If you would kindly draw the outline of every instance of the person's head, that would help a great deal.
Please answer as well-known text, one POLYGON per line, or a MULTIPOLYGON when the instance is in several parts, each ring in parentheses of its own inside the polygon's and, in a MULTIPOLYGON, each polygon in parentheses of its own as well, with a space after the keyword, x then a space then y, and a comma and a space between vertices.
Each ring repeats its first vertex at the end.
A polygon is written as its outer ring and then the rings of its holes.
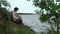
POLYGON ((16 6, 14 9, 14 12, 17 12, 19 10, 16 6))

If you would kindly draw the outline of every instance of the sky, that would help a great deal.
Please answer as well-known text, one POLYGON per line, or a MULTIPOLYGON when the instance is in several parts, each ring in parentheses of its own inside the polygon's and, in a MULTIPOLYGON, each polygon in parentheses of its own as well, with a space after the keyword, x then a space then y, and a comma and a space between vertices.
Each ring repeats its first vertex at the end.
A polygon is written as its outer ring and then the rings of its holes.
MULTIPOLYGON (((11 11, 15 8, 13 7, 18 7, 19 9, 18 13, 35 13, 35 11, 33 10, 40 9, 34 6, 32 1, 34 0, 29 1, 25 0, 7 0, 11 5, 10 11, 11 11)), ((57 2, 54 0, 55 4, 57 2)))
POLYGON ((15 9, 14 8, 14 7, 18 7, 19 9, 18 13, 35 13, 34 9, 35 10, 39 8, 36 8, 33 4, 32 0, 31 1, 23 0, 7 0, 11 5, 10 11, 11 10, 15 9))

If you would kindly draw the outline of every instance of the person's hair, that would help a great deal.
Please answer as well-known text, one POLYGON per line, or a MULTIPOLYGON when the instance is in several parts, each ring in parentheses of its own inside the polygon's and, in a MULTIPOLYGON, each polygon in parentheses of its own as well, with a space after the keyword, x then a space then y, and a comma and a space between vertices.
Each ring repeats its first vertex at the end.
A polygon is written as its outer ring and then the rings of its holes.
POLYGON ((15 10, 19 10, 16 6, 14 9, 15 10))

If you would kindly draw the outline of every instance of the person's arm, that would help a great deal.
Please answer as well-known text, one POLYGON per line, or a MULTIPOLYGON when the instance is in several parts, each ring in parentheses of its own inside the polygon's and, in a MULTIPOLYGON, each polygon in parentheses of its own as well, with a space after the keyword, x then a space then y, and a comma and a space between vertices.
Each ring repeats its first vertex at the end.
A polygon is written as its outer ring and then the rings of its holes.
POLYGON ((12 18, 13 16, 13 21, 16 21, 18 18, 13 11, 12 18))
POLYGON ((13 18, 18 19, 18 18, 13 12, 13 18))
POLYGON ((22 19, 22 16, 18 16, 19 19, 22 19))

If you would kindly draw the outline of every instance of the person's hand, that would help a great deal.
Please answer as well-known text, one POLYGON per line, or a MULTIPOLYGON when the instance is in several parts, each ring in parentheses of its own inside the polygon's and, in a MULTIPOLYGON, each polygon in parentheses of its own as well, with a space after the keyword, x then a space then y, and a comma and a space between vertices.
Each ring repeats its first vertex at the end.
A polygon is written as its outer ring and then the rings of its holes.
POLYGON ((16 21, 16 19, 13 19, 13 21, 16 21))
POLYGON ((18 17, 15 19, 20 19, 18 17))
POLYGON ((17 18, 22 19, 22 17, 20 16, 17 18))

